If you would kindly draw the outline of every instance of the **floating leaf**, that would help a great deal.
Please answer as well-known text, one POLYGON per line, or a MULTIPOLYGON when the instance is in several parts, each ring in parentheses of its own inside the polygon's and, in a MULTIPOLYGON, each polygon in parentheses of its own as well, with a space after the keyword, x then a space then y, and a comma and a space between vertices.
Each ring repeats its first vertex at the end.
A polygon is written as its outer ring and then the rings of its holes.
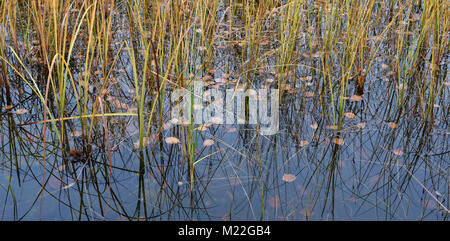
POLYGON ((389 127, 394 129, 398 127, 398 124, 394 122, 388 122, 387 124, 389 127))
POLYGON ((71 183, 63 187, 62 189, 67 189, 73 186, 75 183, 73 183, 75 182, 71 183))
POLYGON ((359 101, 363 100, 362 96, 356 95, 352 95, 350 98, 351 101, 359 101))
POLYGON ((5 110, 9 110, 13 108, 13 106, 11 105, 8 105, 4 106, 4 108, 5 110))
POLYGON ((292 181, 296 180, 296 176, 291 174, 284 174, 282 178, 283 181, 288 182, 294 182, 292 181))
POLYGON ((14 111, 15 114, 20 115, 24 114, 28 112, 28 110, 22 108, 20 109, 16 109, 18 110, 14 111))
POLYGON ((345 116, 350 119, 351 119, 355 118, 355 114, 354 114, 350 112, 346 112, 348 113, 344 113, 344 117, 345 116))
POLYGON ((392 151, 394 152, 393 153, 398 156, 402 156, 404 154, 403 151, 399 150, 400 149, 396 149, 392 151))
POLYGON ((207 139, 203 142, 203 146, 205 147, 212 146, 214 143, 215 142, 211 139, 207 139))
MULTIPOLYGON (((144 147, 149 146, 154 139, 155 137, 153 136, 148 138, 147 137, 143 137, 143 142, 142 146, 144 147)), ((136 149, 139 148, 139 139, 137 142, 133 143, 133 144, 136 149)))
POLYGON ((361 123, 357 123, 357 127, 361 129, 365 128, 366 124, 367 123, 359 122, 361 123))
POLYGON ((206 131, 208 129, 209 125, 205 124, 204 124, 200 126, 193 130, 203 131, 206 131))
POLYGON ((312 124, 309 126, 313 129, 317 129, 318 128, 318 124, 316 123, 312 124))
POLYGON ((165 139, 165 142, 168 144, 176 144, 180 143, 180 140, 178 138, 174 137, 169 137, 165 139))
POLYGON ((345 141, 343 139, 339 138, 335 138, 331 141, 334 143, 341 146, 345 144, 345 141))
POLYGON ((303 141, 300 141, 300 146, 303 147, 309 144, 309 142, 305 140, 301 140, 303 141))
POLYGON ((270 83, 274 82, 274 79, 273 78, 269 78, 265 80, 267 81, 266 82, 270 83))

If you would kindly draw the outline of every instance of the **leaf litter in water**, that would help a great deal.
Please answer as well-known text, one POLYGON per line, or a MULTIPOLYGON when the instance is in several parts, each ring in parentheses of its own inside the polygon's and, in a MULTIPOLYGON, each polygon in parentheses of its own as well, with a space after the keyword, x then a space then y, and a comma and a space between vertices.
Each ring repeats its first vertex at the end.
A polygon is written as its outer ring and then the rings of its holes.
POLYGON ((350 98, 351 101, 359 101, 363 100, 362 96, 356 95, 352 95, 350 98))
POLYGON ((344 116, 350 119, 356 118, 355 117, 356 115, 350 112, 346 112, 348 113, 344 113, 344 116))
POLYGON ((359 123, 357 123, 357 127, 361 129, 365 128, 366 124, 367 123, 361 122, 359 123))
POLYGON ((296 180, 296 176, 292 174, 284 174, 282 178, 283 181, 288 182, 294 182, 292 181, 296 180))
POLYGON ((402 156, 404 153, 404 152, 398 149, 394 149, 396 150, 393 150, 393 153, 398 156, 402 156))
POLYGON ((309 143, 309 142, 305 140, 301 140, 303 141, 300 141, 300 146, 303 147, 307 146, 309 143))
POLYGON ((341 146, 345 144, 345 141, 343 139, 339 138, 335 138, 331 141, 334 143, 341 146))
POLYGON ((214 140, 210 139, 206 139, 203 143, 204 148, 205 147, 212 146, 214 144, 214 140))
POLYGON ((180 140, 178 138, 174 137, 167 137, 165 140, 166 143, 169 144, 176 144, 180 143, 180 140))
POLYGON ((28 112, 28 110, 23 108, 19 108, 21 109, 16 109, 18 110, 14 111, 15 114, 20 115, 24 114, 28 112))
POLYGON ((389 127, 394 129, 398 127, 398 124, 394 122, 388 122, 387 124, 389 127))

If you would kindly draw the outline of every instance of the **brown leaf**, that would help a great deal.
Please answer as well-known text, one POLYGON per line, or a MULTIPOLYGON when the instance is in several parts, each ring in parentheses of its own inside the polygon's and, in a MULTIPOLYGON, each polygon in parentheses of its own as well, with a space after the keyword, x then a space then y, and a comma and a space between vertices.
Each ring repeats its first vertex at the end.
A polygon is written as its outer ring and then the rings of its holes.
POLYGON ((393 150, 393 153, 398 156, 402 156, 404 153, 404 152, 398 149, 394 149, 396 150, 393 150))
POLYGON ((345 141, 343 139, 339 138, 335 138, 332 140, 333 142, 334 143, 341 146, 345 144, 345 141))
POLYGON ((203 146, 205 147, 212 146, 214 144, 214 140, 210 139, 206 139, 205 141, 204 139, 203 146))
POLYGON ((360 96, 358 95, 352 95, 350 98, 351 101, 360 101, 364 99, 360 96))
POLYGON ((296 180, 296 176, 291 174, 284 174, 282 178, 283 181, 288 182, 294 182, 292 181, 296 180))
POLYGON ((389 127, 394 129, 398 127, 398 124, 394 122, 388 122, 387 124, 389 127))
POLYGON ((355 118, 355 114, 354 114, 350 112, 346 112, 348 113, 344 113, 344 117, 345 116, 350 119, 351 119, 355 118))
POLYGON ((28 112, 28 110, 22 108, 20 109, 16 109, 18 110, 14 111, 15 114, 20 115, 24 114, 28 112))
POLYGON ((178 138, 174 137, 167 137, 165 140, 166 143, 169 144, 176 144, 180 143, 180 140, 178 138))

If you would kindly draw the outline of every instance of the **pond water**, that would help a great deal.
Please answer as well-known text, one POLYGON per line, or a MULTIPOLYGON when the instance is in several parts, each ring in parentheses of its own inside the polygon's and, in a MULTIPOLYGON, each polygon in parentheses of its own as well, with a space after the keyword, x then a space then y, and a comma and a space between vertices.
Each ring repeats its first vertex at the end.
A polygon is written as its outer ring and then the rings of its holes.
MULTIPOLYGON (((101 59, 91 68, 86 108, 89 115, 93 112, 93 100, 100 96, 102 107, 97 106, 97 113, 130 113, 134 115, 79 118, 78 94, 83 94, 82 82, 85 76, 86 42, 89 34, 85 28, 75 43, 69 68, 75 82, 67 82, 65 99, 64 116, 74 118, 49 122, 44 126, 44 112, 50 111, 55 118, 61 116, 51 88, 47 111, 33 87, 45 93, 49 70, 46 64, 23 57, 25 52, 18 52, 30 75, 24 73, 28 81, 35 80, 37 85, 27 85, 22 77, 9 65, 6 70, 10 84, 10 93, 2 91, 0 142, 0 216, 2 220, 449 220, 449 89, 448 68, 449 54, 448 41, 443 44, 445 51, 434 76, 430 72, 432 51, 428 47, 421 50, 424 60, 414 77, 398 80, 394 68, 397 58, 398 33, 393 30, 383 35, 372 64, 366 72, 366 82, 362 94, 355 81, 349 81, 344 92, 340 87, 342 76, 341 54, 344 44, 337 42, 332 53, 327 53, 330 68, 324 80, 324 39, 327 29, 310 31, 308 26, 298 32, 293 56, 285 76, 280 76, 279 54, 275 50, 280 46, 279 25, 262 26, 261 34, 266 41, 257 43, 257 51, 240 42, 247 41, 245 19, 236 18, 232 26, 225 24, 229 22, 225 5, 217 9, 219 22, 206 51, 196 41, 191 48, 195 55, 180 59, 188 62, 190 73, 174 70, 166 80, 164 101, 158 102, 156 83, 153 79, 145 94, 144 112, 144 131, 149 130, 149 135, 139 149, 139 116, 131 51, 138 66, 137 75, 141 76, 146 58, 140 47, 139 38, 131 37, 125 6, 118 5, 112 23, 111 43, 108 48, 111 60, 118 56, 110 72, 107 91, 100 87, 106 83, 101 59), (262 124, 235 123, 185 124, 175 123, 172 111, 175 103, 169 99, 181 77, 185 80, 199 80, 206 84, 205 90, 227 90, 246 83, 246 88, 280 90, 279 105, 269 111, 279 113, 279 124, 276 133, 264 136, 261 132, 262 124), (422 79, 426 84, 433 77, 439 91, 431 105, 431 114, 425 117, 421 108, 428 100, 429 90, 416 79, 422 79), (132 40, 136 42, 132 48, 121 43, 132 40), (73 89, 74 84, 79 90, 77 94, 73 89), (317 45, 310 45, 312 38, 317 45)), ((368 43, 389 24, 389 17, 382 15, 382 20, 368 30, 368 43)), ((159 44, 170 54, 172 41, 169 27, 167 35, 159 44)), ((4 48, 6 58, 15 66, 21 66, 10 49, 4 48)), ((18 33, 18 41, 23 45, 37 34, 18 33)), ((4 45, 15 45, 9 31, 4 45)), ((41 43, 30 41, 26 48, 39 48, 41 43)), ((412 46, 418 33, 413 27, 410 41, 412 46)), ((162 66, 157 76, 162 82, 165 71, 162 66)), ((251 104, 243 105, 247 112, 258 107, 251 104)), ((154 53, 149 49, 150 62, 154 53)))

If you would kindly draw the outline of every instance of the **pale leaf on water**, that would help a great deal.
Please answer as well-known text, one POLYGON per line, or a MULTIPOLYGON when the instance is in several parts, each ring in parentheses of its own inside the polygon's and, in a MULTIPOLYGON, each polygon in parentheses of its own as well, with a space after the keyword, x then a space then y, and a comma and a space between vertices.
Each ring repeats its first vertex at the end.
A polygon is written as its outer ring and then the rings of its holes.
POLYGON ((14 111, 15 114, 20 115, 24 114, 28 112, 28 110, 22 108, 20 109, 16 109, 18 110, 14 111))
POLYGON ((398 127, 398 124, 394 122, 388 122, 387 124, 389 127, 394 129, 398 127))
POLYGON ((265 80, 267 81, 266 82, 270 83, 274 82, 274 79, 273 78, 269 78, 265 80))
POLYGON ((13 108, 13 106, 11 105, 8 105, 4 106, 4 108, 5 110, 9 110, 13 108))
MULTIPOLYGON (((146 138, 148 137, 143 137, 143 139, 142 146, 144 147, 149 146, 154 138, 155 137, 146 138)), ((136 149, 139 148, 139 140, 133 143, 133 144, 136 149)))
POLYGON ((66 189, 67 189, 73 186, 75 183, 73 182, 74 183, 70 183, 62 188, 63 190, 66 189))
POLYGON ((206 139, 203 143, 204 148, 205 147, 212 146, 214 144, 214 140, 210 139, 206 139))
POLYGON ((202 131, 206 131, 208 129, 208 125, 204 124, 194 129, 195 130, 202 131))
POLYGON ((355 114, 354 114, 350 112, 346 112, 348 113, 344 113, 344 117, 345 116, 350 119, 351 119, 355 118, 355 114))
POLYGON ((352 95, 350 98, 351 101, 359 101, 363 100, 362 96, 356 95, 352 95))
POLYGON ((403 151, 399 150, 400 149, 396 149, 392 151, 394 152, 393 153, 398 156, 402 156, 404 154, 403 151))
POLYGON ((314 123, 309 126, 313 129, 317 129, 318 128, 318 124, 316 123, 314 123))
POLYGON ((357 123, 357 127, 361 129, 365 128, 366 124, 367 123, 359 122, 361 123, 357 123))
POLYGON ((345 144, 345 141, 343 139, 339 138, 335 138, 331 141, 334 143, 341 146, 345 144))
POLYGON ((300 146, 303 147, 304 147, 309 144, 309 142, 305 140, 301 140, 303 141, 300 141, 300 146))
POLYGON ((292 181, 296 180, 296 176, 291 174, 284 174, 282 178, 283 181, 288 182, 294 182, 292 181))
POLYGON ((180 143, 180 140, 178 138, 174 137, 167 137, 165 140, 166 143, 169 144, 176 144, 180 143))
POLYGON ((75 130, 71 132, 71 136, 74 137, 80 137, 82 135, 82 131, 80 130, 75 130))

